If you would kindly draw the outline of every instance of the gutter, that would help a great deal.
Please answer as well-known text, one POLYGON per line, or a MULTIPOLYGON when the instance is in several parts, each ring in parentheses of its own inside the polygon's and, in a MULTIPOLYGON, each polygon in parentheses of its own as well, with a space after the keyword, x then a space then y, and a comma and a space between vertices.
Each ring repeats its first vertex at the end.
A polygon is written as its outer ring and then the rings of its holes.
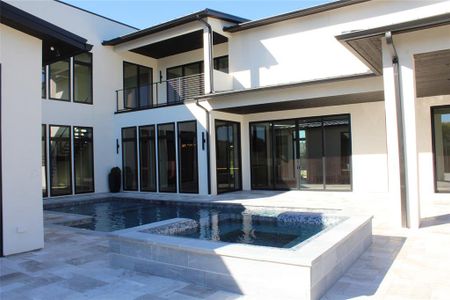
POLYGON ((206 142, 207 160, 207 170, 208 190, 208 195, 212 194, 211 193, 211 180, 210 173, 211 175, 210 164, 210 135, 210 113, 208 109, 207 109, 199 103, 199 99, 196 99, 195 104, 200 108, 205 111, 206 115, 206 136, 205 138, 202 134, 202 148, 205 146, 203 146, 206 142))
POLYGON ((397 124, 398 143, 399 153, 400 188, 401 214, 401 219, 402 227, 410 227, 409 220, 407 213, 407 201, 406 178, 406 171, 405 158, 406 156, 404 128, 404 118, 403 114, 404 103, 402 97, 401 74, 398 56, 393 39, 393 35, 391 31, 387 31, 385 34, 386 42, 389 48, 392 60, 394 75, 395 101, 396 106, 397 124))

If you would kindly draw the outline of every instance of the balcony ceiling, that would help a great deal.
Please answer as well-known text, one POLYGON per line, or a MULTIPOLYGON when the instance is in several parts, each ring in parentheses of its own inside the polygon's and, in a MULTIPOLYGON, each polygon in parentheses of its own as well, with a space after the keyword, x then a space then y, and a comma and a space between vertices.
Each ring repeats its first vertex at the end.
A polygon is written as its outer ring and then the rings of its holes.
MULTIPOLYGON (((186 34, 182 35, 169 39, 130 50, 130 51, 157 59, 202 48, 203 46, 203 30, 199 30, 186 34)), ((214 45, 225 43, 229 40, 226 37, 215 32, 213 34, 213 41, 214 45)))

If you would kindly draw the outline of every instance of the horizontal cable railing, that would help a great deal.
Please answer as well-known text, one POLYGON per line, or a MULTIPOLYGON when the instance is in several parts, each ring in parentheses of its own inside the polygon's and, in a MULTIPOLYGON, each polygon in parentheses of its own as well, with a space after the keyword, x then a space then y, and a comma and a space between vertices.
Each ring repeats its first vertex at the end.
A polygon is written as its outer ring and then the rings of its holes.
POLYGON ((204 94, 204 73, 203 73, 170 79, 148 85, 137 87, 122 89, 116 91, 116 111, 121 112, 148 109, 179 104, 185 101, 204 94))

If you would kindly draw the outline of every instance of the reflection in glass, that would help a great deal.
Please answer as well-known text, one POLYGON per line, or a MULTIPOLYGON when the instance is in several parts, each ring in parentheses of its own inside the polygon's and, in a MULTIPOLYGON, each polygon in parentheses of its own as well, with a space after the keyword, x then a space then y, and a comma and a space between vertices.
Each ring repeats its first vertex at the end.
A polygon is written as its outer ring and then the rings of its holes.
POLYGON ((50 149, 50 190, 51 196, 57 196, 71 194, 72 192, 71 177, 71 139, 70 126, 49 126, 50 136, 49 142, 50 144, 49 151, 50 149))
POLYGON ((182 122, 178 123, 178 142, 179 164, 179 178, 180 176, 179 191, 182 193, 198 193, 197 150, 197 142, 196 121, 190 121, 188 122, 182 122))
POLYGON ((82 103, 92 103, 92 53, 83 53, 73 57, 75 58, 73 62, 74 66, 74 80, 73 84, 74 92, 74 101, 82 103))
POLYGON ((299 171, 300 189, 318 189, 320 190, 324 188, 323 183, 323 167, 322 122, 320 119, 307 119, 305 120, 299 120, 299 147, 300 169, 299 171))
POLYGON ((156 191, 156 163, 155 140, 155 128, 154 124, 149 126, 144 126, 139 128, 140 148, 140 187, 141 191, 156 191))
POLYGON ((123 66, 124 70, 124 89, 123 93, 124 99, 124 108, 131 109, 150 107, 153 103, 152 78, 152 68, 142 66, 126 62, 125 61, 123 66))
POLYGON ((49 65, 49 70, 50 92, 50 98, 69 101, 70 99, 70 60, 62 60, 49 65))
POLYGON ((216 120, 215 127, 216 125, 216 160, 217 182, 217 189, 218 193, 240 190, 242 189, 241 184, 241 169, 240 165, 241 163, 240 140, 240 124, 233 122, 216 120))
POLYGON ((138 190, 137 181, 137 135, 135 126, 128 128, 122 128, 122 162, 123 190, 138 190))
POLYGON ((268 189, 273 188, 272 151, 272 136, 271 131, 272 127, 270 122, 263 123, 257 123, 251 124, 251 141, 250 145, 251 151, 251 163, 252 185, 252 189, 268 189))
POLYGON ((324 145, 325 167, 325 186, 327 190, 350 190, 350 165, 351 143, 349 119, 346 115, 339 117, 328 117, 323 119, 324 145))
POLYGON ((43 197, 47 197, 48 196, 47 187, 47 159, 46 134, 46 125, 42 124, 41 127, 41 166, 42 186, 42 193, 43 197))
POLYGON ((176 158, 175 137, 175 133, 174 122, 169 124, 162 124, 158 125, 158 149, 159 183, 159 192, 176 192, 176 158))
POLYGON ((75 183, 75 193, 81 193, 94 192, 94 164, 93 141, 93 129, 90 127, 73 127, 74 157, 75 183))
POLYGON ((296 124, 294 119, 289 121, 281 121, 273 122, 274 155, 274 162, 275 188, 280 189, 286 189, 295 188, 297 185, 296 179, 295 140, 295 132, 296 124))
POLYGON ((433 120, 434 142, 434 153, 435 175, 435 186, 437 192, 450 192, 450 106, 445 107, 435 108, 432 110, 433 120))

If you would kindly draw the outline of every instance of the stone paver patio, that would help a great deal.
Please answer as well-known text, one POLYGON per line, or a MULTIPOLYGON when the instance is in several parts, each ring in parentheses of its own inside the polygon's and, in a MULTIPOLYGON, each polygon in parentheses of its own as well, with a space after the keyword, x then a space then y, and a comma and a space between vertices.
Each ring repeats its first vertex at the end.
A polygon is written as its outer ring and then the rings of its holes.
MULTIPOLYGON (((0 258, 0 300, 15 299, 143 299, 249 299, 251 298, 222 291, 208 289, 180 281, 110 267, 108 256, 108 243, 105 237, 91 232, 84 233, 59 226, 46 225, 45 234, 45 248, 38 251, 0 258)), ((365 298, 382 299, 449 299, 450 291, 450 204, 443 203, 435 209, 426 211, 427 215, 422 222, 422 228, 418 230, 393 230, 384 227, 383 216, 375 216, 373 244, 353 265, 339 281, 324 295, 323 299, 361 299, 365 298)))

